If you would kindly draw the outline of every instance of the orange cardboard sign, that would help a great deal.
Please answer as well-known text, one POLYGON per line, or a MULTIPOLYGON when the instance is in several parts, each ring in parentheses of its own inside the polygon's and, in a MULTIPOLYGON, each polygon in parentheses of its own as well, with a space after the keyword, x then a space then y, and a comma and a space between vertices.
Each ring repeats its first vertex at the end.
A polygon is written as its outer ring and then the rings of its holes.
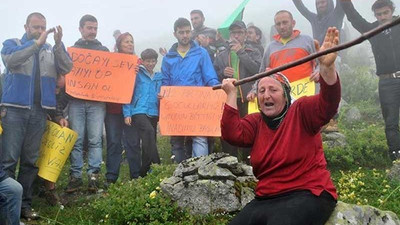
POLYGON ((70 73, 66 75, 66 92, 70 95, 76 98, 95 101, 120 103, 125 104, 130 103, 132 97, 136 75, 135 69, 137 66, 138 59, 136 55, 123 54, 119 53, 114 53, 76 48, 67 48, 73 62, 73 67, 70 73))
POLYGON ((214 90, 210 87, 202 87, 162 86, 160 93, 163 97, 160 102, 160 127, 161 135, 176 136, 213 136, 217 137, 221 136, 220 123, 224 106, 226 99, 226 93, 222 90, 214 90))

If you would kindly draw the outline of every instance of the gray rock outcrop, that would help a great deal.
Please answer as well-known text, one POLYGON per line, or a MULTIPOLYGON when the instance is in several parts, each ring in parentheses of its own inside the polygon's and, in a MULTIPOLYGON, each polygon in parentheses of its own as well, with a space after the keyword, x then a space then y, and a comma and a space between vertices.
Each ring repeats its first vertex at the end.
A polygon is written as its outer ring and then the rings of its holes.
POLYGON ((329 148, 338 147, 344 147, 347 145, 346 138, 344 135, 338 132, 332 132, 328 133, 322 133, 323 141, 323 143, 327 145, 329 148))
POLYGON ((193 158, 186 160, 179 164, 174 172, 173 176, 162 181, 161 186, 162 191, 171 197, 180 207, 189 209, 193 214, 206 214, 214 212, 233 212, 238 211, 254 198, 254 188, 257 182, 252 172, 252 167, 238 162, 237 158, 224 153, 215 153, 208 156, 193 158))
POLYGON ((378 209, 371 206, 360 206, 351 204, 347 204, 339 201, 335 209, 330 218, 325 225, 386 225, 400 225, 400 221, 396 214, 392 212, 388 211, 382 211, 378 209))

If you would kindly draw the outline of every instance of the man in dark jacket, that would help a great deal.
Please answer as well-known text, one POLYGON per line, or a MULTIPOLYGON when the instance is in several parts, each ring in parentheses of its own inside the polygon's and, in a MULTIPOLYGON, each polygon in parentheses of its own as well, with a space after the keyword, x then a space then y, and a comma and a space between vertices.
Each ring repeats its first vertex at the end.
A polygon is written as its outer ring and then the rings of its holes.
MULTIPOLYGON (((382 112, 385 123, 385 130, 387 142, 389 149, 389 155, 392 160, 400 157, 400 144, 399 121, 399 112, 400 104, 399 105, 400 94, 400 26, 398 25, 380 33, 368 40, 371 44, 376 64, 376 73, 379 77, 379 95, 382 112)), ((350 0, 341 0, 341 5, 353 27, 361 33, 367 32, 383 24, 391 21, 398 17, 393 15, 395 7, 391 0, 377 0, 372 6, 372 10, 374 13, 377 21, 370 23, 363 18, 356 10, 350 0)))
MULTIPOLYGON (((214 63, 214 67, 220 80, 221 81, 226 78, 242 79, 253 75, 257 73, 261 63, 262 56, 258 49, 252 47, 245 43, 247 32, 245 23, 241 21, 235 21, 229 26, 230 36, 230 44, 229 48, 221 52, 216 58, 214 63)), ((246 98, 247 93, 250 91, 253 83, 250 82, 238 87, 238 91, 237 102, 240 114, 243 116, 247 114, 248 102, 246 98)), ((222 147, 224 151, 232 155, 237 156, 238 152, 237 148, 230 145, 226 142, 222 140, 222 147)), ((247 151, 244 155, 248 155, 247 151)))
POLYGON ((38 214, 32 210, 31 206, 32 202, 32 185, 38 171, 38 169, 35 163, 39 156, 39 150, 41 142, 41 138, 45 130, 47 110, 56 108, 56 98, 55 91, 57 76, 66 74, 72 69, 72 61, 65 49, 62 39, 62 30, 61 25, 46 31, 46 19, 41 13, 35 12, 30 14, 27 18, 25 26, 25 33, 21 39, 8 39, 3 43, 2 56, 3 61, 6 67, 6 73, 4 79, 1 103, 3 107, 1 111, 3 131, 2 142, 2 151, 1 160, 8 175, 13 178, 16 176, 17 165, 19 164, 18 181, 23 187, 23 195, 21 209, 21 216, 28 219, 39 219, 38 214), (55 43, 54 48, 46 42, 47 38, 50 33, 54 33, 54 39, 55 43))
POLYGON ((22 186, 18 182, 13 179, 8 177, 6 173, 3 169, 3 165, 4 164, 0 163, 0 224, 9 224, 11 225, 16 224, 20 224, 21 201, 22 199, 22 186))
POLYGON ((303 16, 311 23, 313 35, 313 38, 319 41, 319 43, 323 43, 326 32, 329 27, 336 27, 342 34, 341 30, 343 22, 344 17, 344 13, 342 8, 338 0, 337 0, 335 8, 333 0, 315 0, 316 10, 317 8, 317 13, 312 12, 303 5, 303 0, 293 0, 296 7, 303 16))
MULTIPOLYGON (((82 170, 84 162, 83 155, 83 143, 86 130, 88 139, 88 168, 87 172, 88 178, 88 190, 91 192, 96 192, 99 186, 99 180, 102 158, 102 142, 103 124, 106 112, 106 106, 104 102, 92 101, 73 98, 69 99, 69 120, 71 128, 78 133, 78 138, 70 155, 70 160, 71 164, 70 171, 70 180, 65 192, 70 193, 77 191, 82 185, 82 170)), ((93 15, 84 15, 80 21, 79 28, 82 38, 77 41, 73 47, 87 49, 105 51, 110 51, 105 47, 96 39, 98 25, 97 20, 93 15)), ((64 107, 56 107, 61 109, 64 107)))

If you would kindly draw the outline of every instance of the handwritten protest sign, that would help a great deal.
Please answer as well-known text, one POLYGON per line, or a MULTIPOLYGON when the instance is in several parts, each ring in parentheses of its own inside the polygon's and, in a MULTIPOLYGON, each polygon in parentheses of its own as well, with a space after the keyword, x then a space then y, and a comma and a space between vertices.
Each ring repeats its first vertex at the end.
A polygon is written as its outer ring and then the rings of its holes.
POLYGON ((136 75, 135 69, 137 65, 137 56, 133 55, 91 50, 76 48, 67 48, 73 62, 73 67, 70 73, 66 75, 66 92, 72 96, 81 99, 106 102, 122 103, 123 104, 130 103, 133 92, 136 75))
POLYGON ((40 154, 39 158, 37 162, 39 169, 38 175, 43 178, 52 182, 56 182, 61 171, 77 139, 78 135, 76 132, 65 127, 63 128, 57 124, 47 120, 46 129, 42 139, 40 150, 40 154))
POLYGON ((214 91, 211 87, 189 87, 163 86, 160 93, 164 96, 160 102, 160 130, 162 135, 179 136, 221 136, 220 125, 220 120, 222 116, 223 107, 226 100, 226 95, 223 90, 214 91))
POLYGON ((304 96, 310 96, 315 95, 316 91, 316 86, 315 82, 311 81, 310 80, 308 76, 304 78, 290 83, 291 89, 291 93, 294 98, 297 99, 304 96))

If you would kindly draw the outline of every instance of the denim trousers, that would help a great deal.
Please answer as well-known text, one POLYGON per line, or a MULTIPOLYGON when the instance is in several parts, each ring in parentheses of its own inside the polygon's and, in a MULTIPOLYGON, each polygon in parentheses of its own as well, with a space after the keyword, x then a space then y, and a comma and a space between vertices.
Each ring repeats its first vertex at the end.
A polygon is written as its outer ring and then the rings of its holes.
POLYGON ((78 133, 78 137, 70 156, 71 167, 70 168, 70 175, 76 178, 82 178, 82 169, 84 164, 83 153, 83 143, 86 131, 88 139, 88 165, 87 174, 89 175, 99 173, 101 168, 102 158, 102 139, 103 127, 106 111, 105 103, 101 102, 89 101, 75 99, 69 102, 69 120, 71 129, 78 133))
POLYGON ((191 138, 192 140, 192 153, 191 157, 197 157, 201 156, 208 155, 208 144, 207 137, 196 137, 176 136, 172 136, 170 139, 171 148, 172 154, 173 155, 175 156, 174 161, 177 163, 179 163, 191 156, 186 156, 185 151, 185 139, 187 138, 191 138))
POLYGON ((379 82, 379 95, 381 106, 382 114, 384 119, 385 125, 385 131, 387 142, 389 149, 389 154, 392 158, 396 156, 400 157, 400 144, 399 121, 400 95, 400 79, 380 79, 379 82))
POLYGON ((21 202, 22 198, 22 194, 23 190, 21 184, 11 178, 7 178, 0 182, 0 225, 19 225, 20 223, 21 202))
POLYGON ((157 140, 156 135, 157 129, 158 117, 149 117, 144 114, 138 114, 132 116, 132 120, 138 131, 138 133, 142 143, 142 165, 140 171, 140 176, 144 177, 150 169, 151 164, 155 163, 156 164, 160 164, 160 160, 157 147, 157 140))
POLYGON ((3 129, 2 142, 2 154, 1 156, 4 169, 12 179, 16 177, 16 169, 19 159, 19 170, 17 180, 23 187, 22 208, 30 208, 32 201, 32 185, 37 175, 38 169, 35 164, 39 156, 39 152, 42 136, 45 130, 46 122, 46 110, 38 106, 34 106, 30 109, 26 109, 11 107, 6 107, 2 109, 2 125, 3 129))
POLYGON ((136 125, 132 123, 132 126, 124 125, 123 138, 123 143, 128 161, 130 176, 131 179, 135 179, 139 177, 142 163, 141 162, 141 152, 140 139, 136 125))

